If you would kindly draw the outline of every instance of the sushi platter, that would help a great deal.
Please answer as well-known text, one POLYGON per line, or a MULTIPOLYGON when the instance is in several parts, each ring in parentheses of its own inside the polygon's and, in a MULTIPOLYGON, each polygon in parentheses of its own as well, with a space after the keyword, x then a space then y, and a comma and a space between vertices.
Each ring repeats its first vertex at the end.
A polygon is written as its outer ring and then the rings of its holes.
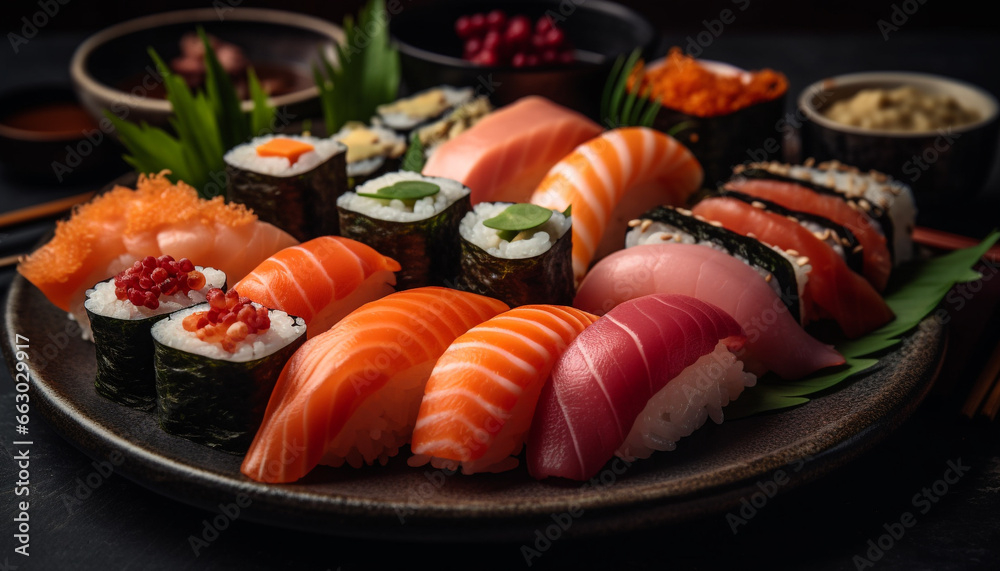
MULTIPOLYGON (((578 535, 680 522, 733 510, 780 472, 782 493, 812 481, 877 445, 915 410, 936 380, 949 340, 944 320, 935 310, 953 285, 977 278, 970 269, 1000 234, 964 251, 934 258, 913 242, 919 204, 913 190, 900 178, 832 158, 791 162, 737 159, 748 138, 711 135, 721 119, 782 109, 788 82, 777 70, 743 71, 673 51, 647 70, 638 49, 609 61, 600 119, 533 93, 508 101, 492 100, 471 86, 442 85, 399 94, 397 73, 367 78, 366 58, 398 72, 398 56, 373 0, 361 12, 357 29, 347 20, 337 63, 322 59, 313 69, 323 119, 273 128, 276 112, 252 69, 238 68, 250 97, 242 100, 214 50, 226 47, 200 28, 186 40, 199 48, 199 88, 149 50, 164 77, 174 133, 120 118, 112 121, 134 169, 75 208, 33 252, 21 257, 5 305, 3 333, 7 362, 22 336, 33 340, 27 367, 33 404, 66 439, 94 458, 121 456, 120 473, 161 494, 210 510, 236 496, 246 518, 269 525, 350 536, 482 540, 520 538, 555 521, 569 534, 578 535), (376 31, 358 58, 344 57, 359 27, 376 31)), ((468 65, 497 65, 491 37, 507 50, 534 48, 510 57, 512 67, 584 66, 556 22, 542 15, 532 36, 529 18, 496 11, 456 20, 468 65)))

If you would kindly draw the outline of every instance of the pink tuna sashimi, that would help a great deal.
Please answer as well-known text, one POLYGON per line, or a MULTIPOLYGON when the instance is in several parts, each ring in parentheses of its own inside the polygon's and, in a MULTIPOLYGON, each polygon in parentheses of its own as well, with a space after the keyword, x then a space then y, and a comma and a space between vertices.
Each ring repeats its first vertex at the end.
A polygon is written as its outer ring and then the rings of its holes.
POLYGON ((756 271, 730 255, 706 246, 675 243, 663 243, 638 246, 619 251, 603 259, 589 272, 578 290, 573 306, 601 316, 624 301, 655 293, 668 293, 688 295, 717 306, 731 315, 744 329, 748 337, 743 359, 748 369, 759 374, 768 369, 786 379, 797 379, 822 368, 842 364, 845 360, 835 350, 812 337, 793 319, 773 289, 756 271))
POLYGON ((731 352, 743 347, 745 337, 739 324, 721 309, 688 296, 659 294, 631 300, 619 305, 577 336, 557 363, 540 396, 528 441, 527 461, 530 474, 537 479, 553 476, 582 480, 592 477, 628 442, 637 419, 651 399, 687 368, 704 356, 712 353, 720 342, 731 352))

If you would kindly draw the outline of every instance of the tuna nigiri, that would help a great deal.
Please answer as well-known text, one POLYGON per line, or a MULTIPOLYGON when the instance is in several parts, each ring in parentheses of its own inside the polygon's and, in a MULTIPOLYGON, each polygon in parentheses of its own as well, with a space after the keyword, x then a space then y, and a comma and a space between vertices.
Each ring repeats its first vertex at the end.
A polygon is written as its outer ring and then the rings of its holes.
POLYGON ((677 440, 699 427, 710 415, 717 423, 722 421, 722 407, 741 394, 744 387, 756 384, 755 376, 743 372, 741 362, 732 354, 744 345, 745 335, 737 322, 721 309, 687 296, 659 294, 642 297, 619 305, 579 335, 560 358, 540 396, 527 447, 528 471, 536 478, 555 476, 579 480, 591 478, 616 454, 628 461, 649 456, 653 450, 672 450, 677 440))
POLYGON ((603 130, 600 126, 582 115, 538 96, 529 96, 501 108, 488 115, 466 131, 439 146, 429 158, 421 174, 455 179, 470 188, 472 205, 482 202, 525 202, 550 167, 567 155, 578 145, 597 136, 603 130))
POLYGON ((812 308, 812 318, 832 317, 848 337, 855 338, 888 322, 894 317, 892 311, 870 283, 849 269, 841 256, 797 221, 730 197, 711 197, 701 201, 692 208, 693 213, 718 222, 728 229, 744 235, 752 234, 762 241, 800 254, 811 267, 805 290, 806 308, 812 308))
POLYGON ((281 249, 298 243, 292 236, 272 225, 258 220, 256 216, 242 205, 225 202, 222 197, 206 200, 200 199, 195 189, 181 182, 172 185, 164 173, 140 176, 135 190, 118 186, 76 209, 68 221, 58 223, 53 239, 20 262, 18 271, 45 294, 50 302, 73 315, 83 325, 85 337, 89 337, 89 326, 83 306, 87 289, 130 266, 137 260, 150 256, 170 255, 176 259, 187 258, 197 265, 213 267, 224 271, 230 283, 240 279, 267 257, 281 249))
POLYGON ((307 341, 286 364, 271 395, 261 424, 240 469, 249 478, 265 482, 292 482, 298 480, 320 463, 333 466, 384 463, 410 440, 425 384, 435 362, 454 340, 474 326, 509 308, 502 302, 475 294, 437 287, 423 287, 395 293, 361 306, 327 331, 307 341))
POLYGON ((327 330, 344 316, 364 304, 394 292, 395 272, 400 270, 400 265, 393 259, 380 254, 372 248, 359 242, 344 237, 324 236, 282 250, 265 260, 233 287, 240 294, 264 306, 281 310, 304 319, 307 324, 310 337, 327 330))
POLYGON ((409 463, 415 466, 431 461, 434 466, 453 469, 460 466, 465 474, 502 471, 518 466, 515 456, 522 447, 530 426, 538 396, 555 362, 576 336, 596 320, 597 316, 569 307, 550 305, 525 305, 503 313, 473 328, 455 340, 435 365, 427 384, 414 430, 411 448, 414 454, 409 463))
POLYGON ((627 222, 649 209, 662 204, 681 205, 702 184, 703 174, 701 166, 688 149, 671 137, 651 129, 636 127, 611 130, 582 145, 553 167, 531 196, 530 203, 563 212, 572 205, 573 229, 573 263, 575 276, 580 279, 593 261, 623 247, 627 222))
POLYGON ((612 254, 597 263, 582 282, 573 305, 588 312, 602 315, 623 302, 650 294, 667 293, 688 295, 721 308, 734 318, 745 330, 747 338, 743 359, 748 369, 759 374, 769 370, 786 379, 797 379, 822 368, 841 364, 845 361, 839 353, 810 336, 791 316, 785 305, 767 282, 751 267, 731 256, 708 246, 667 242, 628 248, 612 254))

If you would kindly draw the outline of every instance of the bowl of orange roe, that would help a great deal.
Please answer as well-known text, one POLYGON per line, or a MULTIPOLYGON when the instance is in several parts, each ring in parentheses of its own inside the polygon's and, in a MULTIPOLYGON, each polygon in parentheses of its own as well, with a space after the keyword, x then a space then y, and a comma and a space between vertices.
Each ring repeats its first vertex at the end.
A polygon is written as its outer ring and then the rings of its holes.
POLYGON ((632 88, 648 93, 651 98, 660 100, 662 106, 655 119, 654 127, 673 135, 690 149, 705 169, 704 185, 711 188, 730 178, 733 166, 744 163, 783 159, 783 133, 782 125, 788 82, 784 74, 770 69, 747 71, 725 63, 696 59, 685 54, 677 47, 673 47, 667 56, 633 70, 632 88))

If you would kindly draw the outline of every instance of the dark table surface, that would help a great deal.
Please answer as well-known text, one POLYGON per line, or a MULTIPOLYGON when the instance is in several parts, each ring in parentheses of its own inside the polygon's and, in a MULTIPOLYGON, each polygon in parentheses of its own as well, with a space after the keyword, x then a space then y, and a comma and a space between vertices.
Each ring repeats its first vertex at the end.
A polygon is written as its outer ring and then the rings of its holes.
MULTIPOLYGON (((1000 296, 1000 279, 989 282, 952 321, 948 358, 935 389, 910 420, 873 450, 815 482, 779 495, 734 534, 724 516, 718 514, 685 524, 599 537, 558 540, 532 567, 621 568, 772 568, 844 569, 867 568, 866 557, 876 569, 991 569, 1000 567, 1000 448, 997 424, 969 423, 956 412, 998 335, 996 306, 1000 296), (935 502, 914 503, 914 497, 949 475, 950 463, 969 467, 959 480, 934 494, 935 502), (907 512, 917 519, 899 538, 885 538, 907 512), (870 550, 881 539, 885 553, 870 550)), ((405 565, 420 569, 464 566, 516 569, 526 565, 518 544, 428 544, 349 539, 282 530, 236 519, 218 538, 195 554, 188 537, 201 534, 205 520, 216 515, 155 494, 115 473, 101 480, 84 501, 68 502, 85 480, 97 471, 89 458, 55 434, 38 413, 31 417, 30 558, 14 553, 16 486, 14 387, 8 368, 0 369, 0 513, 0 569, 341 569, 345 570, 405 565)), ((702 55, 748 68, 773 67, 788 74, 791 95, 823 76, 860 70, 901 69, 954 76, 1000 94, 999 37, 982 32, 908 33, 904 29, 886 41, 879 33, 808 35, 725 35, 702 55)), ((17 55, 0 48, 0 90, 29 84, 68 80, 66 66, 73 49, 86 35, 53 31, 36 38, 17 55)), ((996 167, 986 189, 976 198, 936 217, 934 226, 980 238, 1000 221, 1000 189, 996 167)), ((0 211, 7 211, 102 186, 97 181, 66 185, 34 184, 0 171, 0 211)), ((0 232, 0 257, 28 250, 52 224, 43 222, 0 232)), ((14 274, 10 269, 0 272, 0 288, 5 292, 14 274)), ((683 43, 685 37, 668 37, 674 43, 683 43)))

